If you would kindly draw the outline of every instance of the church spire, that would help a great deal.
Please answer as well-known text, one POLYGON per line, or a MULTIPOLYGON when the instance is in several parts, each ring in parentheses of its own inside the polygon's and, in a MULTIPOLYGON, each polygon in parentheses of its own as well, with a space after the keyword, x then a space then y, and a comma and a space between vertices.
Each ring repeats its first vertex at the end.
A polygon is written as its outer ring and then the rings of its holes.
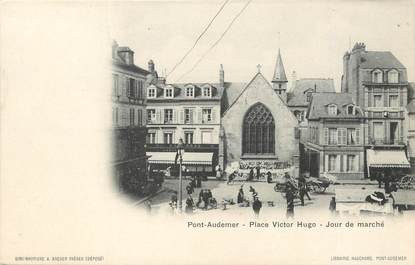
POLYGON ((281 56, 280 49, 278 49, 278 54, 277 58, 273 77, 272 82, 273 86, 273 90, 278 94, 285 104, 286 102, 287 104, 287 93, 286 95, 288 81, 286 76, 284 67, 281 56))
POLYGON ((278 54, 276 63, 273 77, 272 82, 280 83, 284 82, 288 82, 285 72, 284 66, 282 60, 280 49, 278 49, 278 54))

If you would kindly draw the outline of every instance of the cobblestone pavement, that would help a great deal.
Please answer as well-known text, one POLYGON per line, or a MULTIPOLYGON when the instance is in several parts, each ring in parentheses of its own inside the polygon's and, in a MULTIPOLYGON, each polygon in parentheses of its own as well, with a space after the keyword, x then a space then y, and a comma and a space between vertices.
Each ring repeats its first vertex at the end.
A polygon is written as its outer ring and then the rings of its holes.
MULTIPOLYGON (((285 216, 286 208, 286 201, 282 194, 274 191, 274 187, 275 183, 255 182, 236 182, 228 185, 225 181, 209 180, 202 182, 202 189, 211 189, 213 197, 219 202, 217 209, 201 210, 203 209, 196 209, 193 215, 219 215, 223 216, 254 215, 252 207, 241 207, 237 204, 226 206, 226 210, 223 210, 223 205, 220 203, 225 199, 232 199, 236 202, 238 191, 242 184, 246 198, 252 201, 252 194, 248 191, 251 185, 258 193, 259 198, 263 204, 260 215, 264 216, 281 217, 285 216), (268 204, 272 201, 274 206, 268 204)), ((328 208, 331 197, 334 196, 334 186, 330 186, 325 192, 320 194, 310 193, 311 201, 305 198, 305 206, 301 206, 300 199, 295 199, 295 211, 296 215, 303 215, 316 214, 316 210, 321 214, 330 215, 328 208)), ((163 184, 165 191, 151 198, 152 214, 156 215, 171 214, 175 211, 170 208, 169 204, 171 196, 174 191, 178 191, 180 182, 176 179, 167 179, 163 184)), ((188 195, 185 189, 190 180, 183 180, 183 210, 185 205, 185 201, 188 195)), ((196 188, 192 196, 196 203, 201 188, 196 188)))

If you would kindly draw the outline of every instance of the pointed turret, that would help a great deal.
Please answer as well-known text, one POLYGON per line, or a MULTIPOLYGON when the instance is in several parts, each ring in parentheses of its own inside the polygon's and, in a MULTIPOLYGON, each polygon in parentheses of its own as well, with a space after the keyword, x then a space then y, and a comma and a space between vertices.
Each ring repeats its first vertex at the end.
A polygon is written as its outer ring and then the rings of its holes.
POLYGON ((287 85, 288 81, 286 76, 284 67, 280 51, 280 49, 278 49, 278 54, 277 58, 273 77, 272 82, 274 91, 278 94, 285 103, 287 102, 287 94, 286 96, 287 85))

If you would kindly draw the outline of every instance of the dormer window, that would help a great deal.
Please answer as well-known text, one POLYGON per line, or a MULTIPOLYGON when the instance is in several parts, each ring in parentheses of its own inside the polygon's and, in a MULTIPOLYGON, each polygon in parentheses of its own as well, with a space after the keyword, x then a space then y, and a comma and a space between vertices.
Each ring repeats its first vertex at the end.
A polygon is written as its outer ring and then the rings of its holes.
POLYGON ((173 87, 169 86, 167 86, 166 88, 165 86, 164 93, 164 97, 169 98, 173 98, 174 92, 174 91, 173 87))
POLYGON ((194 87, 190 86, 189 86, 185 88, 185 93, 186 97, 194 97, 194 87))
POLYGON ((306 98, 307 102, 311 102, 312 96, 312 92, 310 91, 306 93, 307 100, 306 98))
POLYGON ((375 83, 382 83, 383 81, 383 73, 382 71, 378 69, 379 70, 375 70, 372 75, 372 82, 375 83))
POLYGON ((398 83, 399 79, 399 75, 398 71, 393 69, 388 72, 388 82, 391 83, 398 83))
POLYGON ((328 114, 331 116, 336 116, 337 114, 337 106, 335 105, 329 105, 328 108, 328 114))
POLYGON ((211 97, 212 95, 212 90, 210 86, 204 86, 203 89, 203 96, 206 97, 211 97))
POLYGON ((150 98, 156 98, 156 87, 152 86, 150 86, 149 88, 148 86, 147 93, 147 97, 150 98))
POLYGON ((347 114, 350 115, 355 115, 355 107, 353 105, 349 105, 348 107, 347 105, 347 114))

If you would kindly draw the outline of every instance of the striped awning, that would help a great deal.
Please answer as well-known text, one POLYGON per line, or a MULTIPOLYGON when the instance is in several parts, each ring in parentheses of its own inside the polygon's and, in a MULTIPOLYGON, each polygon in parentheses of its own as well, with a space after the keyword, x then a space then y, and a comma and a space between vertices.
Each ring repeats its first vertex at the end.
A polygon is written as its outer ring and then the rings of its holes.
POLYGON ((148 162, 152 164, 174 164, 175 160, 175 157, 176 153, 174 152, 147 152, 147 154, 149 157, 148 162))
POLYGON ((408 168, 410 167, 410 163, 409 163, 405 153, 403 150, 374 150, 368 149, 367 152, 367 162, 369 167, 384 168, 408 168))
MULTIPOLYGON (((204 153, 196 152, 184 152, 183 157, 183 164, 186 165, 212 165, 212 161, 213 153, 209 152, 204 153)), ((147 156, 151 156, 148 160, 149 163, 154 164, 174 164, 175 162, 176 153, 174 152, 147 152, 147 156)))

